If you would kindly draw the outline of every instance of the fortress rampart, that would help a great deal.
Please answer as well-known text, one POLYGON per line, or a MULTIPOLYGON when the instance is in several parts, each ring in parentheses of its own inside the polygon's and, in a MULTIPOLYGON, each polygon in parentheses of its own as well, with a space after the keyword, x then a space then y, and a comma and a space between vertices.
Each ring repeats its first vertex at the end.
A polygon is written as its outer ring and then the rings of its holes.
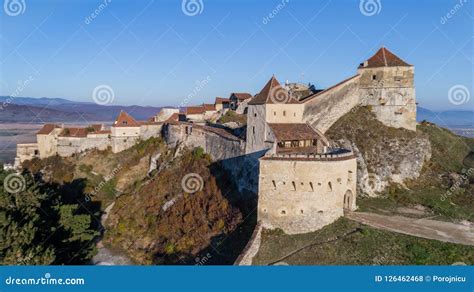
POLYGON ((263 227, 271 229, 279 228, 288 234, 305 233, 317 230, 343 216, 344 209, 353 211, 356 207, 355 200, 357 175, 356 177, 357 165, 354 155, 350 152, 343 154, 307 155, 298 155, 294 156, 282 155, 265 156, 260 159, 259 192, 258 207, 258 220, 262 222, 263 227))

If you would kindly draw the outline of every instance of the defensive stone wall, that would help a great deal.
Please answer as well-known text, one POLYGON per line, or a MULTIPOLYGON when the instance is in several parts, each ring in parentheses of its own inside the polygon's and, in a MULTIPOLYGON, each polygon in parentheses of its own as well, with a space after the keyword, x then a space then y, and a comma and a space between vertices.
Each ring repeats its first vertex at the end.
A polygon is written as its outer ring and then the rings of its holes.
POLYGON ((282 155, 264 156, 260 161, 258 212, 258 220, 262 222, 262 227, 271 229, 279 228, 288 234, 306 233, 317 230, 343 216, 344 209, 351 210, 356 209, 356 199, 357 165, 356 160, 352 153, 345 154, 317 155, 310 157, 303 155, 296 155, 292 156, 282 155))
POLYGON ((341 117, 360 103, 359 82, 359 75, 356 75, 312 97, 305 101, 305 107, 303 115, 303 120, 308 123, 314 128, 324 133, 341 117))
POLYGON ((165 126, 163 130, 163 134, 166 142, 173 147, 182 142, 186 147, 190 148, 199 147, 203 148, 206 153, 210 154, 213 160, 221 160, 236 157, 245 154, 245 141, 229 133, 224 129, 198 125, 189 123, 170 123, 165 126))

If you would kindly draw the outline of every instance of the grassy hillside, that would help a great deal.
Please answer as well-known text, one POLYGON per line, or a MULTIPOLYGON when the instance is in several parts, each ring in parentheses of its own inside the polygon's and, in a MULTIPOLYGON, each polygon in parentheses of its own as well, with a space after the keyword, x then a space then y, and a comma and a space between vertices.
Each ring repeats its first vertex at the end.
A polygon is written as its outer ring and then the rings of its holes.
POLYGON ((149 264, 177 263, 193 259, 201 251, 209 247, 213 238, 234 231, 241 219, 241 215, 237 208, 232 207, 222 194, 209 168, 211 162, 208 156, 202 153, 202 149, 197 148, 193 151, 186 151, 178 158, 174 160, 171 153, 160 162, 168 166, 145 183, 137 186, 133 192, 128 192, 119 197, 114 206, 107 222, 108 229, 105 242, 114 248, 122 249, 138 263, 149 264), (197 192, 190 193, 186 191, 186 177, 189 173, 196 178, 193 184, 189 183, 189 187, 197 192))
POLYGON ((315 232, 297 235, 287 235, 279 230, 263 230, 262 235, 262 245, 252 263, 258 265, 280 264, 299 265, 449 265, 461 262, 468 265, 474 264, 474 247, 423 239, 396 233, 379 230, 342 218, 334 223, 315 232))
POLYGON ((418 125, 416 132, 384 126, 373 115, 368 108, 363 107, 344 116, 327 132, 328 136, 335 140, 345 138, 356 144, 365 160, 369 171, 374 170, 382 164, 395 163, 404 157, 400 155, 403 144, 390 143, 395 139, 399 141, 409 141, 416 138, 422 139, 427 138, 431 145, 431 158, 429 162, 425 162, 418 178, 404 181, 404 185, 393 183, 380 194, 378 198, 368 198, 359 195, 357 203, 361 210, 382 213, 397 213, 400 207, 405 207, 423 209, 426 216, 438 216, 434 219, 454 221, 465 220, 474 220, 474 188, 473 184, 474 170, 474 139, 459 136, 446 129, 441 128, 432 123, 424 122, 418 125))
POLYGON ((62 185, 76 185, 80 182, 83 187, 83 192, 87 195, 90 200, 100 202, 103 210, 119 195, 123 192, 131 188, 138 182, 144 179, 147 175, 150 159, 153 154, 165 148, 165 143, 160 139, 156 138, 152 138, 145 141, 141 141, 135 146, 122 152, 115 154, 108 150, 103 151, 93 150, 78 156, 64 158, 64 157, 55 156, 44 159, 36 159, 24 162, 23 167, 27 169, 31 172, 42 177, 45 181, 62 185))
MULTIPOLYGON (((81 203, 92 203, 103 211, 114 203, 105 225, 105 237, 102 242, 110 249, 126 254, 138 264, 195 264, 197 258, 205 258, 206 264, 232 264, 244 247, 253 230, 256 219, 248 213, 249 206, 237 200, 238 196, 228 176, 201 148, 191 149, 183 149, 169 148, 161 139, 151 138, 119 153, 113 153, 109 150, 104 151, 92 150, 77 156, 64 158, 57 156, 25 162, 23 166, 42 180, 54 185, 60 186, 66 196, 83 198, 81 203), (187 193, 183 187, 182 182, 186 174, 198 174, 202 184, 202 189, 194 193, 187 193), (152 157, 157 158, 157 168, 148 174, 152 157), (244 215, 247 219, 241 224, 244 215)), ((101 221, 100 212, 95 212, 95 222, 101 221)))

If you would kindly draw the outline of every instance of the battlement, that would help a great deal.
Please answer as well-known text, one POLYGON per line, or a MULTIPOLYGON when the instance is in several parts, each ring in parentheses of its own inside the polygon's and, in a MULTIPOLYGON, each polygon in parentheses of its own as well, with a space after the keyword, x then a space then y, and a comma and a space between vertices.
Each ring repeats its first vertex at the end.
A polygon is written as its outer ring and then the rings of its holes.
POLYGON ((341 153, 332 153, 310 154, 295 153, 285 154, 278 153, 274 154, 269 154, 261 158, 263 160, 284 160, 307 161, 335 161, 346 160, 350 159, 355 158, 354 153, 350 150, 344 149, 340 149, 341 153))

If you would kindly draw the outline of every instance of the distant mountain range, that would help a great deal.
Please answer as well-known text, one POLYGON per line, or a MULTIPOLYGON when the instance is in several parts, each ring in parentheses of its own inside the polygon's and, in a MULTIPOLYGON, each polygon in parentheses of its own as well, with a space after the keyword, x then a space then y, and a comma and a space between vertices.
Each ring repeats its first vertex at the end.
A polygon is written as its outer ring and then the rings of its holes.
MULTIPOLYGON (((0 96, 0 122, 19 123, 65 122, 75 123, 76 122, 84 123, 88 121, 114 121, 121 110, 126 111, 138 120, 145 120, 156 114, 162 107, 140 106, 106 106, 88 102, 79 102, 61 98, 50 98, 44 97, 40 98, 22 97, 13 98, 10 103, 7 96, 0 96)), ((418 121, 426 120, 435 123, 440 126, 451 128, 474 128, 474 111, 457 111, 453 110, 443 111, 432 111, 426 108, 418 107, 417 118, 418 121)))
POLYGON ((126 106, 107 106, 86 102, 78 102, 60 98, 41 98, 19 97, 11 99, 5 96, 0 96, 0 122, 7 123, 32 123, 55 122, 82 123, 97 121, 111 122, 115 120, 121 110, 126 111, 138 120, 146 120, 154 115, 161 109, 160 107, 126 106))
POLYGON ((442 127, 455 128, 474 128, 474 111, 460 111, 452 110, 435 112, 418 106, 417 111, 417 121, 421 121, 425 120, 436 124, 442 127))

